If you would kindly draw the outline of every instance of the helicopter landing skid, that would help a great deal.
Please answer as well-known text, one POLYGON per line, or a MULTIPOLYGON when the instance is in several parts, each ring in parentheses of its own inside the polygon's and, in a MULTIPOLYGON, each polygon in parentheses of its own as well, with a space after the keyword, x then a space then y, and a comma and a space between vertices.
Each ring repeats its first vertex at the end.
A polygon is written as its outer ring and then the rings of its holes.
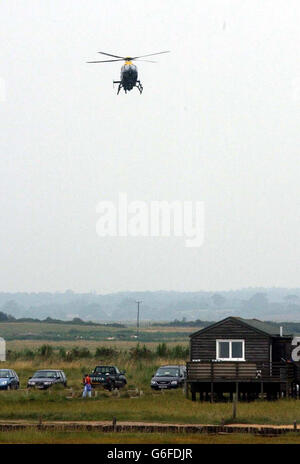
MULTIPOLYGON (((120 81, 113 81, 113 84, 119 84, 118 86, 117 95, 118 95, 121 89, 124 88, 122 82, 120 81)), ((141 95, 143 91, 143 87, 140 81, 136 81, 136 83, 135 87, 137 87, 140 93, 141 95)), ((124 89, 125 93, 127 93, 127 89, 124 89)))
POLYGON ((138 79, 137 83, 136 87, 137 87, 140 93, 141 95, 143 91, 143 87, 140 81, 138 79))
POLYGON ((113 81, 113 87, 115 83, 116 84, 119 84, 117 94, 118 95, 122 87, 123 87, 121 81, 113 81))

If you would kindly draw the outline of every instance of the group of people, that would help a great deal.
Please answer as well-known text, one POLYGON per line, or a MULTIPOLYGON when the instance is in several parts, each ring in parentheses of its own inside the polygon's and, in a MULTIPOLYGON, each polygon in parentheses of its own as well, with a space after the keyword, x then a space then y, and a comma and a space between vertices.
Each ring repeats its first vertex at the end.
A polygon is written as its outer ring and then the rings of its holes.
MULTIPOLYGON (((92 394, 92 385, 90 376, 87 374, 85 374, 84 377, 83 381, 84 387, 82 395, 83 398, 87 397, 87 396, 91 398, 92 394)), ((105 381, 105 388, 106 388, 110 391, 112 391, 113 390, 115 386, 114 382, 111 378, 108 372, 104 375, 106 376, 105 381)))

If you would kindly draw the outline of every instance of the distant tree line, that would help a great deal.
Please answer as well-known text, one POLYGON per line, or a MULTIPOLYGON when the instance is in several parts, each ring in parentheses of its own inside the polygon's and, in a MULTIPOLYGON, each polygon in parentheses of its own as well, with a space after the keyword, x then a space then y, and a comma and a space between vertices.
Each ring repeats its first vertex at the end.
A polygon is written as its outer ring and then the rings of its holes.
POLYGON ((0 322, 15 322, 20 323, 25 322, 48 323, 65 324, 84 325, 103 326, 108 327, 125 328, 126 326, 122 324, 118 323, 97 323, 90 321, 83 321, 80 317, 76 317, 69 321, 55 319, 48 317, 44 319, 32 318, 16 318, 13 316, 0 311, 0 322))
POLYGON ((9 322, 17 320, 12 316, 0 311, 0 322, 9 322))
MULTIPOLYGON (((32 318, 16 318, 13 316, 0 311, 0 323, 10 323, 8 322, 23 323, 27 322, 34 323, 44 323, 72 325, 101 326, 99 327, 112 327, 124 329, 128 326, 124 324, 118 323, 98 323, 90 321, 85 321, 78 317, 75 317, 71 320, 67 321, 48 317, 44 319, 32 318)), ((155 322, 150 325, 154 327, 194 327, 204 328, 214 323, 214 321, 206 321, 198 319, 190 321, 184 317, 180 320, 176 319, 169 322, 155 322)), ((266 322, 278 327, 282 326, 285 334, 300 334, 300 322, 276 322, 268 320, 266 322)))
POLYGON ((168 322, 156 322, 151 324, 151 326, 156 326, 175 327, 205 327, 214 323, 214 321, 204 321, 199 319, 190 321, 186 320, 186 317, 181 320, 175 319, 175 320, 168 322))
POLYGON ((44 292, 34 293, 18 292, 12 293, 0 292, 0 311, 16 318, 32 318, 45 319, 50 313, 53 319, 62 320, 68 320, 78 317, 85 321, 96 321, 103 322, 119 321, 125 323, 136 320, 136 300, 142 300, 141 317, 144 321, 169 321, 180 320, 184 317, 190 320, 219 320, 227 316, 233 315, 245 318, 257 318, 263 320, 280 320, 284 313, 289 321, 300 321, 300 288, 243 288, 245 289, 218 292, 210 291, 182 292, 172 291, 142 292, 123 292, 101 295, 94 292, 86 293, 76 293, 70 290, 63 292, 44 292))

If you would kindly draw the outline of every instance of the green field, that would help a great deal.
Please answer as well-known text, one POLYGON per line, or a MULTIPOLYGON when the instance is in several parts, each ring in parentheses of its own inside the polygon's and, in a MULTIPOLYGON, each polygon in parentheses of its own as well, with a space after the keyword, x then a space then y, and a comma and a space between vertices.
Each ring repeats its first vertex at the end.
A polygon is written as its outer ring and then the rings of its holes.
MULTIPOLYGON (((8 363, 2 363, 1 366, 14 368, 20 377, 22 390, 18 391, 0 391, 0 420, 11 419, 37 420, 42 416, 44 420, 106 420, 111 421, 114 416, 120 421, 141 421, 185 424, 186 423, 218 424, 231 422, 232 410, 232 403, 221 403, 193 402, 185 397, 183 390, 153 392, 150 387, 151 376, 159 365, 167 363, 169 359, 157 358, 149 360, 128 359, 127 353, 122 353, 115 359, 106 359, 105 363, 118 365, 120 369, 125 369, 128 382, 128 389, 121 390, 120 396, 116 396, 112 393, 99 389, 97 397, 85 400, 81 399, 81 380, 84 373, 90 371, 95 365, 95 360, 90 358, 68 362, 57 359, 54 355, 51 359, 19 360, 8 363), (73 388, 74 398, 68 398, 69 394, 67 390, 27 391, 25 387, 27 380, 37 368, 61 368, 66 372, 68 379, 68 386, 73 388), (129 397, 128 390, 136 389, 143 394, 133 398, 129 397)), ((238 422, 243 423, 270 424, 292 424, 295 420, 300 424, 300 401, 288 399, 277 401, 263 401, 259 400, 249 403, 241 401, 238 405, 238 422)), ((179 359, 171 363, 185 362, 179 359)))
MULTIPOLYGON (((154 394, 147 392, 141 397, 129 398, 125 391, 119 398, 105 392, 92 399, 83 399, 78 396, 72 399, 67 397, 65 393, 53 392, 47 392, 36 391, 30 393, 24 392, 1 392, 0 399, 0 420, 31 420, 38 421, 41 416, 44 421, 79 421, 83 420, 90 421, 111 421, 114 416, 119 421, 154 422, 181 424, 218 424, 232 422, 232 403, 214 403, 214 404, 195 402, 185 398, 182 391, 169 391, 162 394, 154 394)), ((251 403, 239 403, 237 421, 241 423, 258 424, 292 424, 296 420, 299 424, 300 418, 300 407, 299 402, 292 400, 283 400, 275 402, 258 401, 251 403)))
POLYGON ((244 434, 237 434, 233 433, 227 434, 200 434, 186 435, 175 433, 168 433, 164 434, 158 433, 124 433, 120 434, 112 433, 82 432, 62 432, 58 431, 48 432, 43 432, 35 430, 30 430, 18 432, 0 432, 0 443, 5 444, 100 444, 177 444, 252 444, 255 442, 257 444, 300 444, 300 436, 294 433, 290 433, 274 437, 256 436, 244 434))
MULTIPOLYGON (((89 342, 98 341, 118 342, 123 341, 136 341, 136 328, 130 326, 122 328, 118 327, 111 327, 107 325, 98 325, 57 323, 35 322, 6 322, 0 324, 0 336, 6 339, 6 341, 24 340, 35 341, 76 341, 84 340, 89 342)), ((187 327, 182 328, 174 327, 145 327, 140 329, 139 338, 140 342, 159 342, 163 341, 174 342, 182 341, 187 343, 189 339, 188 335, 195 332, 195 328, 187 327)))

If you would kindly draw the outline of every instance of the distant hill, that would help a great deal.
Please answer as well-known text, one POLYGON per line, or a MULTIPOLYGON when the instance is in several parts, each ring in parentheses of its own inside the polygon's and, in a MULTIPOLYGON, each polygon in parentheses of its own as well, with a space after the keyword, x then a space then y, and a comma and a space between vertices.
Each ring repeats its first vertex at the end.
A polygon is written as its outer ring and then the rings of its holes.
POLYGON ((18 318, 33 318, 44 319, 48 317, 63 320, 71 320, 78 317, 85 321, 127 322, 136 320, 136 300, 143 300, 140 307, 142 320, 157 321, 186 320, 192 321, 197 319, 209 321, 216 321, 231 315, 277 321, 300 321, 300 288, 293 289, 275 288, 248 288, 236 290, 217 292, 209 292, 205 291, 191 292, 164 291, 124 292, 103 295, 92 293, 76 293, 70 290, 63 293, 49 293, 45 292, 37 293, 10 293, 0 292, 0 311, 18 318))

